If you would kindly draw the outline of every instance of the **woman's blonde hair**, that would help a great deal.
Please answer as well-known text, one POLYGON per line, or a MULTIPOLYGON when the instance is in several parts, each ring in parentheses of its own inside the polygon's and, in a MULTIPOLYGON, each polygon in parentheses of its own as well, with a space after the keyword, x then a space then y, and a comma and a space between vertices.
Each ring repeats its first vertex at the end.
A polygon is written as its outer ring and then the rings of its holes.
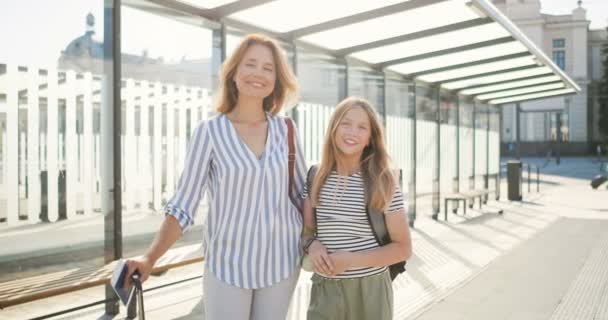
POLYGON ((263 45, 270 49, 272 53, 276 72, 276 79, 272 93, 263 100, 263 110, 276 115, 282 109, 284 105, 297 99, 298 93, 298 86, 297 81, 287 61, 284 53, 279 44, 273 39, 261 34, 249 34, 243 38, 241 42, 230 57, 222 64, 220 76, 220 83, 216 108, 217 111, 223 113, 230 113, 236 105, 238 97, 238 90, 234 81, 234 77, 238 67, 248 49, 254 45, 263 45))
POLYGON ((365 111, 369 119, 371 132, 369 145, 365 147, 360 160, 360 167, 365 183, 367 205, 375 209, 384 211, 390 204, 396 188, 396 182, 390 166, 390 159, 386 150, 384 142, 383 129, 374 109, 367 100, 356 97, 348 97, 339 103, 330 120, 329 126, 325 136, 325 142, 323 146, 321 163, 311 187, 311 198, 313 206, 317 206, 321 188, 332 170, 336 168, 340 152, 335 142, 337 128, 347 112, 352 109, 358 107, 365 111))

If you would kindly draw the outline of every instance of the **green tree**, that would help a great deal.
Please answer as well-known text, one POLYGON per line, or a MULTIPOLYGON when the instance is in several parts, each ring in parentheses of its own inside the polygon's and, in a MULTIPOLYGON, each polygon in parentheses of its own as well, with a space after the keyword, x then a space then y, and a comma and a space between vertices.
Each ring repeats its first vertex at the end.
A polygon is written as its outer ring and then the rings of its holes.
MULTIPOLYGON (((602 49, 603 72, 603 76, 600 81, 599 88, 599 120, 598 122, 599 130, 604 139, 604 143, 608 143, 608 43, 605 43, 602 49)), ((607 29, 608 32, 608 26, 607 29)))

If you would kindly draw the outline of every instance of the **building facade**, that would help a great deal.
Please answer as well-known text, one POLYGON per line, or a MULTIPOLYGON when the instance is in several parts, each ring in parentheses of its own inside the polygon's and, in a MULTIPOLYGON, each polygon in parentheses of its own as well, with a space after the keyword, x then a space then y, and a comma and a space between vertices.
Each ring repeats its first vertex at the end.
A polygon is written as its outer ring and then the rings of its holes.
POLYGON ((581 155, 591 152, 599 139, 597 120, 598 112, 596 83, 601 77, 601 46, 608 42, 605 30, 590 30, 586 10, 580 3, 568 15, 552 15, 541 13, 541 0, 494 0, 494 4, 507 16, 558 66, 563 70, 581 87, 582 91, 577 95, 544 99, 503 106, 502 137, 504 155, 531 155, 540 156, 557 152, 566 155, 581 155))

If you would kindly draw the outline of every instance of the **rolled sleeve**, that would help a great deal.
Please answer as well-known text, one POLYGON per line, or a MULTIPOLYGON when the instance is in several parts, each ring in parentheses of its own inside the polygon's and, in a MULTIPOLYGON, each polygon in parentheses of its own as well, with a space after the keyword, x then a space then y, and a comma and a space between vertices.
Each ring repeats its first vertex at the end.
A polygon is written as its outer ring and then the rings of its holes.
POLYGON ((402 192, 399 186, 396 186, 394 194, 390 204, 385 212, 386 213, 394 213, 399 212, 404 209, 405 209, 405 206, 402 192))
POLYGON ((213 157, 213 149, 205 120, 196 129, 189 144, 184 166, 175 194, 168 202, 165 208, 165 215, 173 216, 178 222, 182 230, 182 233, 186 232, 194 223, 199 204, 207 184, 211 164, 213 157))

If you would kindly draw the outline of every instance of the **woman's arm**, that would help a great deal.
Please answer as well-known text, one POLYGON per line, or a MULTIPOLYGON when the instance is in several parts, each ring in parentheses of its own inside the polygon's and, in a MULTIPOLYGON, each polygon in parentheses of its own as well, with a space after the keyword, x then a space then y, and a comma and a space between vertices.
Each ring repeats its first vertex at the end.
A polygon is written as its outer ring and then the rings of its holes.
MULTIPOLYGON (((209 170, 213 152, 206 122, 204 121, 197 128, 194 133, 189 145, 184 167, 175 194, 169 201, 165 209, 165 217, 155 238, 144 256, 140 258, 126 260, 129 267, 129 276, 137 269, 143 282, 147 279, 155 263, 181 236, 194 222, 199 203, 207 183, 209 170)), ((127 286, 131 278, 127 277, 127 286)))
POLYGON ((167 215, 164 219, 161 226, 152 243, 145 254, 140 258, 127 260, 128 270, 128 275, 126 279, 126 285, 130 286, 130 275, 136 270, 140 273, 141 281, 146 281, 150 274, 154 265, 159 258, 166 253, 171 246, 182 236, 182 230, 178 222, 173 216, 167 215))

